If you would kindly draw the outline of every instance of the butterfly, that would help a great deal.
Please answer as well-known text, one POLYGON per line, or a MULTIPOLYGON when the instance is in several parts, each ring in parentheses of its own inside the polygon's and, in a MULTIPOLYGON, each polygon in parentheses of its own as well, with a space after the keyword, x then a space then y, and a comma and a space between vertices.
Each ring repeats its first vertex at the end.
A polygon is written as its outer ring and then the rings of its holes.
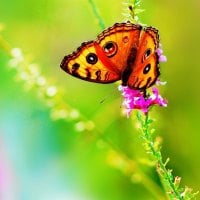
POLYGON ((160 74, 159 67, 159 58, 156 50, 159 48, 159 39, 158 30, 152 27, 142 26, 139 24, 134 24, 130 22, 125 22, 123 23, 117 23, 100 33, 95 40, 82 43, 78 49, 72 53, 64 57, 60 65, 64 71, 73 76, 87 81, 99 83, 112 83, 121 79, 123 86, 127 86, 130 88, 138 90, 145 90, 154 84, 160 74))

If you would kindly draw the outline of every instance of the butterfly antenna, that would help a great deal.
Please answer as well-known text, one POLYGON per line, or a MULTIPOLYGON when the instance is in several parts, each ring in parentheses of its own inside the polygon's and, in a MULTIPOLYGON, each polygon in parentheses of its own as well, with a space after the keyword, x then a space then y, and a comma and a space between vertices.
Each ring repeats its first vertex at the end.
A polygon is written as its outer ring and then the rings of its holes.
POLYGON ((98 103, 103 104, 105 102, 106 98, 105 96, 104 99, 103 99, 98 103))
POLYGON ((109 98, 112 96, 114 95, 112 94, 117 94, 116 91, 116 89, 113 89, 113 91, 105 96, 102 100, 101 99, 99 103, 102 104, 109 98))

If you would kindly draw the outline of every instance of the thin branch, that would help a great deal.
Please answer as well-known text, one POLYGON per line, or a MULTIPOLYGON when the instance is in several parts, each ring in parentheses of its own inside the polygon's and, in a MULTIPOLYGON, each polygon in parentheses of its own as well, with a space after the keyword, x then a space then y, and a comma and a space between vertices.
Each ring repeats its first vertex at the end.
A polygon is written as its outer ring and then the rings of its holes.
POLYGON ((106 27, 105 24, 105 23, 102 17, 101 16, 99 11, 96 5, 93 0, 88 0, 90 4, 96 19, 98 20, 99 25, 103 31, 106 27))

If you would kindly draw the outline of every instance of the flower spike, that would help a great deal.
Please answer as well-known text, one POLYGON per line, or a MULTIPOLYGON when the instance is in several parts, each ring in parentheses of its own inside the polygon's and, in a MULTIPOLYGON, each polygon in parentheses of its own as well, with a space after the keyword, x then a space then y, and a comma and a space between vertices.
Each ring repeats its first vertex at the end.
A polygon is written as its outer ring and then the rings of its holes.
POLYGON ((118 89, 122 92, 122 96, 124 97, 124 100, 122 104, 125 108, 125 110, 128 118, 133 109, 137 109, 142 111, 145 114, 147 114, 150 106, 157 105, 164 107, 168 106, 167 105, 167 100, 162 97, 159 93, 158 89, 154 87, 152 90, 151 94, 145 95, 143 91, 137 90, 132 89, 127 86, 122 86, 120 85, 118 89))

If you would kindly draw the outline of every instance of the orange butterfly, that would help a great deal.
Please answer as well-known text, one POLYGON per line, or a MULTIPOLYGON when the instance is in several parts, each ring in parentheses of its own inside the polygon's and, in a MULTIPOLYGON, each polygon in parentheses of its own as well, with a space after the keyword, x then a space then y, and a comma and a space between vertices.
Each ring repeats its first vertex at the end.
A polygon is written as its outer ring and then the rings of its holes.
POLYGON ((157 29, 150 27, 144 27, 138 24, 133 24, 129 22, 125 23, 117 23, 100 33, 94 41, 84 42, 76 51, 69 55, 65 56, 60 65, 62 69, 73 76, 87 81, 99 83, 111 83, 122 79, 122 85, 139 90, 144 90, 154 84, 159 75, 159 59, 156 51, 159 46, 159 37, 157 29))

